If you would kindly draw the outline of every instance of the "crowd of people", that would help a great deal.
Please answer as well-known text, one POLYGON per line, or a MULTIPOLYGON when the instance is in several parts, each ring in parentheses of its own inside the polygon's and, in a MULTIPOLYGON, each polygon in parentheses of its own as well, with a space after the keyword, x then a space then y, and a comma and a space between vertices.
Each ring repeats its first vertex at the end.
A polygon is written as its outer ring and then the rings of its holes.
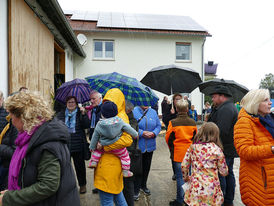
MULTIPOLYGON (((90 105, 85 107, 80 104, 75 96, 66 97, 66 103, 61 111, 54 112, 51 106, 39 93, 28 91, 25 87, 12 94, 5 100, 1 91, 0 96, 0 205, 6 206, 13 205, 80 205, 80 194, 85 194, 87 190, 86 164, 84 160, 89 160, 88 167, 94 170, 94 188, 91 192, 99 194, 101 206, 117 205, 122 206, 126 205, 133 206, 135 201, 139 200, 141 190, 144 195, 151 195, 148 180, 153 154, 156 149, 156 139, 162 128, 157 109, 146 106, 135 106, 130 102, 125 100, 124 94, 118 88, 110 89, 104 96, 95 90, 90 93, 90 105), (87 130, 89 134, 87 139, 87 130)), ((235 190, 235 177, 233 173, 234 157, 240 157, 240 189, 242 201, 246 205, 274 205, 273 185, 274 143, 274 115, 270 112, 271 106, 269 91, 264 89, 252 90, 245 95, 240 103, 240 110, 234 105, 230 91, 225 86, 217 86, 211 94, 212 100, 212 106, 207 101, 203 110, 204 124, 198 129, 197 125, 198 115, 188 96, 174 93, 171 103, 166 96, 161 103, 162 113, 162 120, 166 130, 165 139, 170 152, 171 166, 173 170, 172 180, 176 180, 177 190, 175 199, 170 201, 169 205, 177 206, 188 205, 220 205, 229 206, 233 205, 235 190)))

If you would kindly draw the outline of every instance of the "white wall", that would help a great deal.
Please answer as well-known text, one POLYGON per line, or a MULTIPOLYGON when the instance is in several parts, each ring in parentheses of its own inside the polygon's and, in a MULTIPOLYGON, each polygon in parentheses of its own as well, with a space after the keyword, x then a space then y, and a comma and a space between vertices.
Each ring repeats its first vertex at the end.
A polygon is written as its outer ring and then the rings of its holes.
POLYGON ((0 90, 4 93, 4 97, 7 97, 8 93, 8 3, 7 1, 9 0, 1 0, 0 3, 0 90))
MULTIPOLYGON (((87 55, 86 59, 80 59, 79 57, 75 57, 74 66, 74 77, 83 78, 92 75, 103 73, 118 72, 141 80, 151 68, 162 65, 173 64, 191 68, 199 72, 201 77, 202 67, 202 51, 203 37, 187 37, 171 35, 148 34, 118 33, 110 33, 90 32, 88 33, 84 33, 88 39, 87 43, 83 48, 87 55), (114 40, 115 61, 107 61, 93 60, 93 39, 114 40), (176 42, 192 42, 192 62, 176 62, 176 42)), ((196 89, 191 94, 192 105, 193 103, 200 114, 202 110, 202 96, 198 89, 196 89)), ((157 93, 159 96, 159 107, 162 100, 165 95, 161 93, 157 93)))

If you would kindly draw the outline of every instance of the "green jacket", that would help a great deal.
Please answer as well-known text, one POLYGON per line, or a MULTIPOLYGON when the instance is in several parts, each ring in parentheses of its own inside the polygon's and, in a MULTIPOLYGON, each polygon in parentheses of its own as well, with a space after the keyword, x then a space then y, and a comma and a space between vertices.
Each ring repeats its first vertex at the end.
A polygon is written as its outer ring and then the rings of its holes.
POLYGON ((26 188, 20 190, 10 191, 6 192, 3 197, 3 206, 21 206, 30 205, 41 201, 55 193, 58 190, 60 182, 60 164, 57 158, 53 154, 48 151, 44 151, 41 158, 40 162, 38 166, 38 171, 42 171, 38 174, 36 183, 26 188))
POLYGON ((14 191, 7 191, 3 197, 3 206, 21 206, 25 205, 32 206, 68 206, 66 205, 80 206, 80 200, 74 172, 71 163, 70 154, 67 145, 69 134, 66 125, 61 121, 56 118, 52 120, 44 123, 33 135, 30 140, 26 154, 21 166, 18 180, 18 184, 22 190, 14 191))

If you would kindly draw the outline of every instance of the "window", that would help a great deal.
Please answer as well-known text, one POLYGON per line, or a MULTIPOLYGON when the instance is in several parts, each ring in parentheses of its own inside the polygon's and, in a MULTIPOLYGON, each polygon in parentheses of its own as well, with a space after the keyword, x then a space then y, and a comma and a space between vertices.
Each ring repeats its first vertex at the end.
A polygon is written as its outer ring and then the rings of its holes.
POLYGON ((176 60, 190 61, 191 59, 191 43, 177 42, 176 43, 176 60))
POLYGON ((94 59, 109 59, 113 60, 114 58, 114 41, 98 40, 94 40, 94 59))

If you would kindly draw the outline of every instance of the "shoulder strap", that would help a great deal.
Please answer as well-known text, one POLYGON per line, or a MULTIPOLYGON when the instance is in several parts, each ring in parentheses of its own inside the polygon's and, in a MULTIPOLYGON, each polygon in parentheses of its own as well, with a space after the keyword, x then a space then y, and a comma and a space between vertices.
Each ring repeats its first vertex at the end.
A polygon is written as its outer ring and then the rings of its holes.
POLYGON ((149 109, 145 110, 143 114, 137 121, 138 124, 140 121, 141 121, 148 111, 148 110, 149 109))
POLYGON ((1 143, 3 138, 10 126, 10 123, 8 123, 4 128, 1 133, 0 136, 0 145, 1 143))

